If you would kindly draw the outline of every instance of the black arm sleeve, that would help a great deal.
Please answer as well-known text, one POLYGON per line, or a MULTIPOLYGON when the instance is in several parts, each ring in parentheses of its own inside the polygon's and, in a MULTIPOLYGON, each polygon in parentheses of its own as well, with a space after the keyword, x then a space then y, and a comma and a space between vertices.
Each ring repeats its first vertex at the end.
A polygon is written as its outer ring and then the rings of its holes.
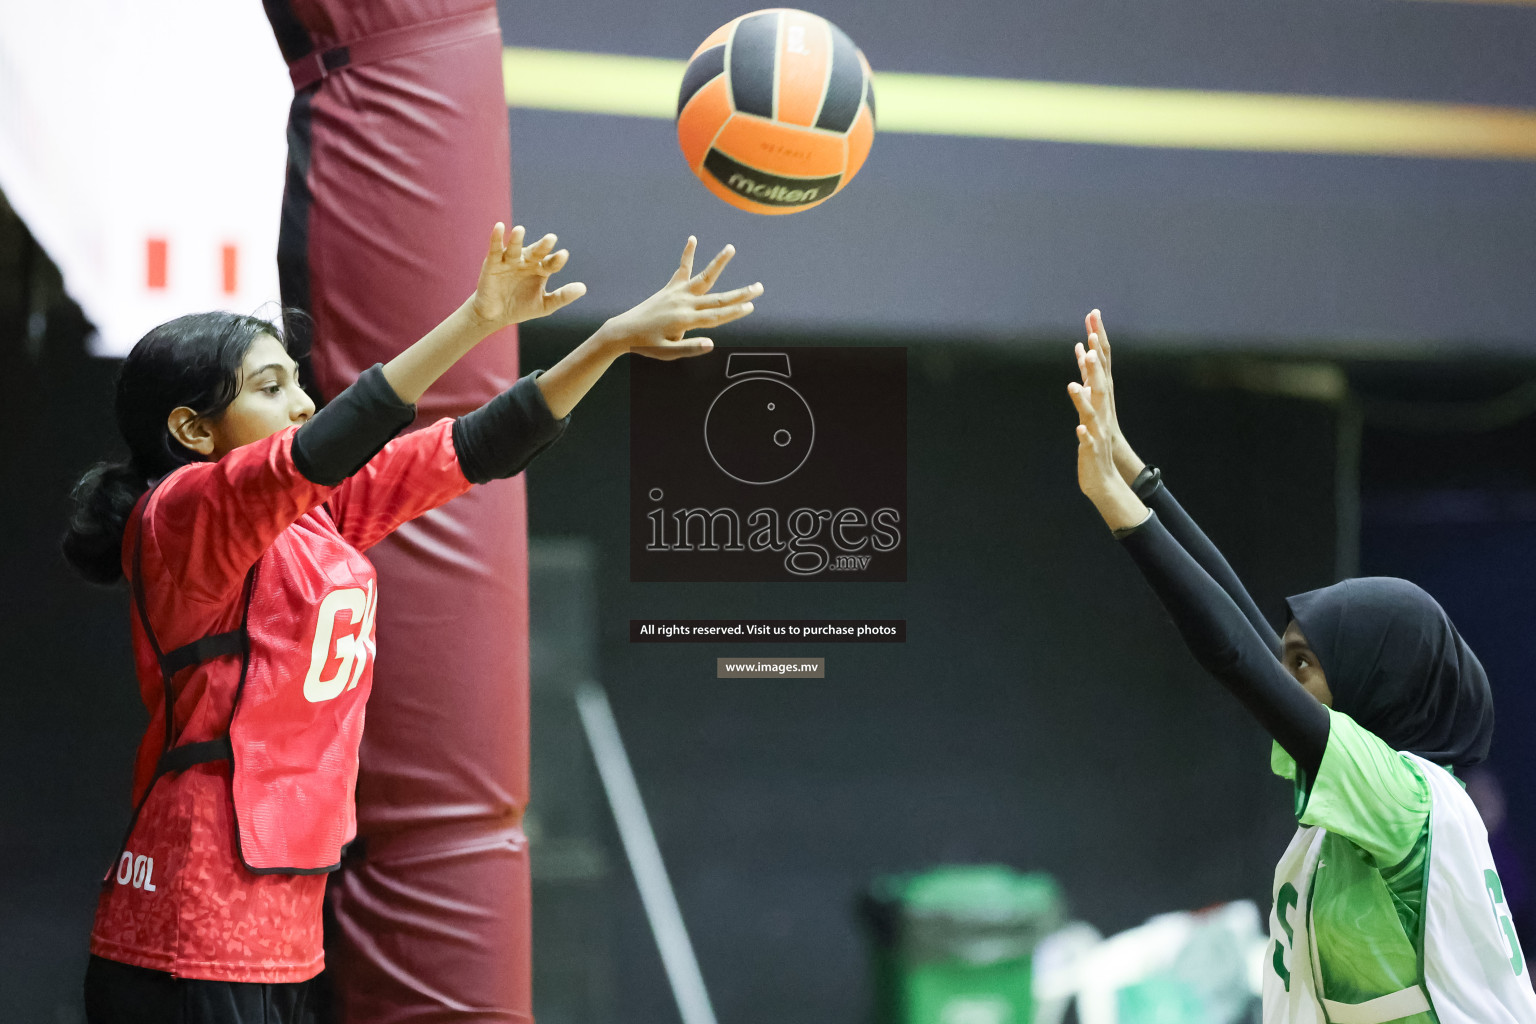
POLYGON ((1293 679, 1231 597, 1171 535, 1155 513, 1120 540, 1168 612, 1198 662, 1238 698, 1275 740, 1291 755, 1306 778, 1315 778, 1327 743, 1330 720, 1326 709, 1293 679))
POLYGON ((1209 576, 1221 586, 1277 658, 1282 654, 1281 638, 1262 614, 1234 571, 1221 553, 1171 494, 1159 475, 1148 485, 1140 489, 1137 494, 1157 516, 1167 530, 1209 576))
POLYGON ((467 479, 476 484, 517 475, 538 455, 562 436, 570 421, 569 415, 556 421, 535 381, 542 371, 535 372, 519 380, 510 388, 478 409, 458 418, 453 425, 452 438, 461 469, 467 479))
POLYGON ((416 406, 402 402, 384 376, 381 364, 375 364, 300 427, 294 438, 292 449, 294 465, 305 478, 323 486, 334 486, 357 472, 393 438, 413 422, 416 406))

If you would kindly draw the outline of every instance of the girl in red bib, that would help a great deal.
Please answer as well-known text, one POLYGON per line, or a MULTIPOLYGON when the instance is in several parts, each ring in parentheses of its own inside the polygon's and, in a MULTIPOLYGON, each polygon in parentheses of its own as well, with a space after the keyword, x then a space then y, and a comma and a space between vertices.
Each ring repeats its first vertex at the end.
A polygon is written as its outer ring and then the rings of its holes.
POLYGON ((133 823, 103 883, 92 939, 85 998, 90 1023, 296 1021, 305 1013, 306 985, 322 968, 321 911, 325 880, 355 833, 353 794, 375 647, 376 575, 363 552, 404 523, 484 482, 516 474, 561 435, 573 407, 619 355, 630 352, 666 359, 707 353, 712 342, 683 334, 747 316, 762 286, 711 292, 733 251, 728 247, 695 276, 692 238, 666 287, 604 326, 546 373, 533 373, 473 413, 402 435, 424 390, 476 344, 506 325, 550 314, 585 293, 578 283, 548 293, 545 282, 567 262, 551 234, 525 248, 520 227, 507 238, 497 224, 474 294, 429 334, 384 365, 375 365, 319 412, 299 384, 295 336, 257 318, 217 312, 183 317, 150 331, 125 360, 117 381, 116 413, 131 459, 94 467, 80 482, 64 547, 67 559, 89 581, 111 584, 126 576, 133 594, 132 641, 141 695, 151 717, 133 772, 133 823))

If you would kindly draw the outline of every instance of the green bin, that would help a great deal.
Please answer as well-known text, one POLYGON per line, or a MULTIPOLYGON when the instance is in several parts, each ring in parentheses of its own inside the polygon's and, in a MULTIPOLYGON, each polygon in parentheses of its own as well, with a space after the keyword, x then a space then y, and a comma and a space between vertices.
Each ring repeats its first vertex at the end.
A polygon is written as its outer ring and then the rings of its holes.
POLYGON ((1021 874, 1001 865, 944 867, 917 874, 879 877, 871 884, 859 907, 872 941, 875 1024, 1031 1024, 1033 1012, 1031 958, 1037 942, 1062 922, 1062 897, 1054 880, 1045 873, 1021 874))

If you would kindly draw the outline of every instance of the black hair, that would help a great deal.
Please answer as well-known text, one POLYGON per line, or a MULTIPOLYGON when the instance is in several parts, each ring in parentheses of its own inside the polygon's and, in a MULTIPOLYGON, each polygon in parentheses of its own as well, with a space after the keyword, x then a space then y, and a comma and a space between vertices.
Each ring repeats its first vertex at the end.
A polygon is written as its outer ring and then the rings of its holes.
POLYGON ((309 319, 302 311, 289 309, 282 312, 281 322, 226 312, 188 314, 151 329, 134 347, 120 367, 116 380, 115 409, 119 430, 130 454, 126 460, 101 462, 89 469, 73 488, 71 512, 61 546, 66 562, 88 582, 110 585, 122 578, 122 542, 129 515, 151 482, 203 457, 174 439, 166 422, 172 410, 186 405, 202 417, 217 418, 240 394, 243 360, 252 343, 263 334, 276 337, 295 360, 307 355, 309 319))

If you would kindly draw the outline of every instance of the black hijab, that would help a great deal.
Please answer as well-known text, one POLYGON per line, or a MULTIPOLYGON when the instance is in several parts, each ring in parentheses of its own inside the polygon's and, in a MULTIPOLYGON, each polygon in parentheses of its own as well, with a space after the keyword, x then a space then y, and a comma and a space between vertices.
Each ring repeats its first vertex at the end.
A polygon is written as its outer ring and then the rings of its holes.
POLYGON ((1397 578, 1371 577, 1348 580, 1286 599, 1288 609, 1318 660, 1333 696, 1333 706, 1397 750, 1411 752, 1438 764, 1461 767, 1477 764, 1487 756, 1495 720, 1490 689, 1484 669, 1436 601, 1415 584, 1397 578))

